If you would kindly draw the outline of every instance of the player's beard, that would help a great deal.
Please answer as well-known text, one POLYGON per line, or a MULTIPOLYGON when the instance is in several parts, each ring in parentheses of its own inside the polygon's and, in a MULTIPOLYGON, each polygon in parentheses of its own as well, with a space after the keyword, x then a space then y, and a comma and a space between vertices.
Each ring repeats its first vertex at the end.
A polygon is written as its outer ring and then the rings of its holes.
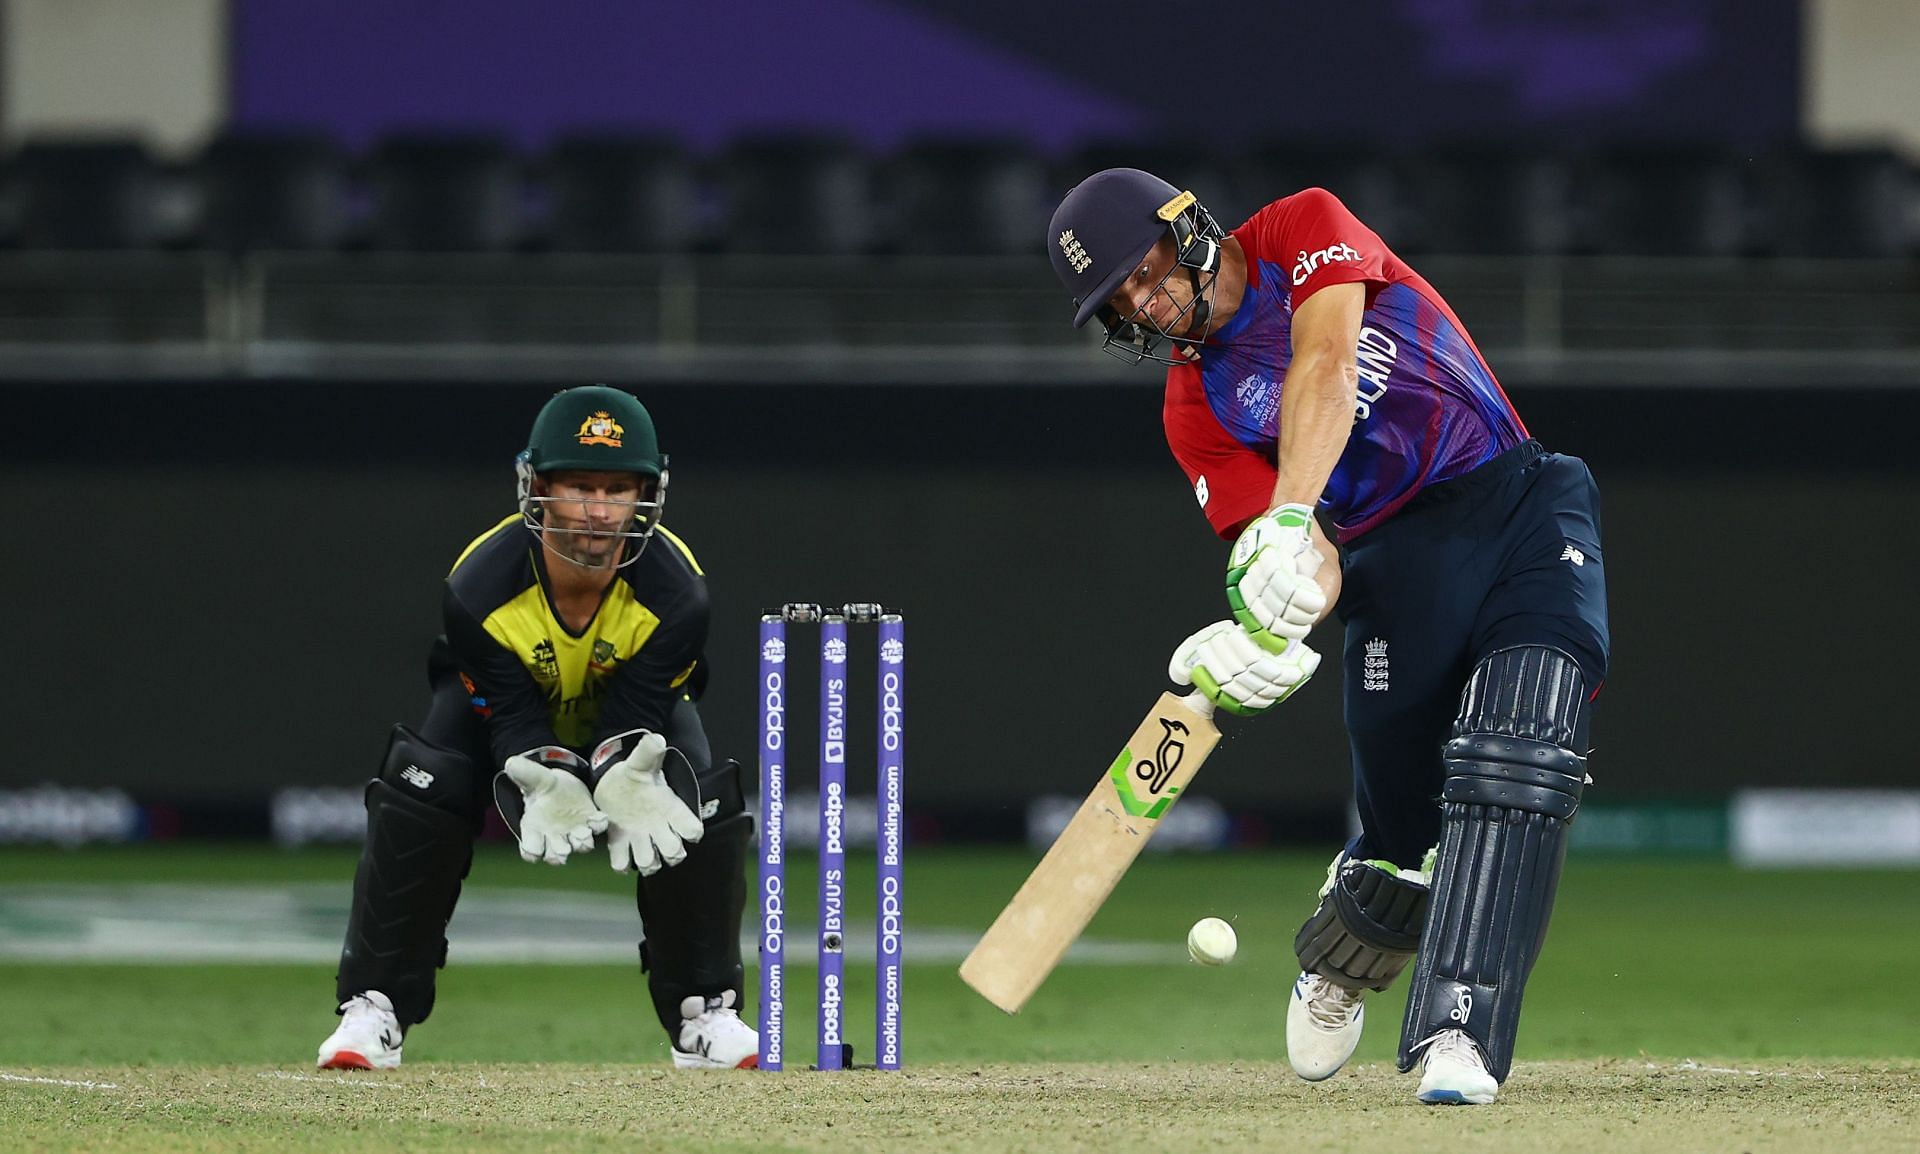
POLYGON ((543 533, 543 539, 549 549, 563 560, 579 568, 591 571, 615 569, 628 539, 623 530, 612 527, 596 527, 590 523, 582 526, 550 526, 543 533))

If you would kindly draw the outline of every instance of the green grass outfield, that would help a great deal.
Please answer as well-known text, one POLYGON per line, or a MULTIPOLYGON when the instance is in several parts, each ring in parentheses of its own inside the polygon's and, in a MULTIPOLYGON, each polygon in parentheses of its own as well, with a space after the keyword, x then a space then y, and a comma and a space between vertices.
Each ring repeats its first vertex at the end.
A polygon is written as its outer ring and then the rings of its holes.
MULTIPOLYGON (((1391 1149, 1472 1132, 1476 1149, 1914 1149, 1920 1146, 1920 874, 1891 871, 1753 872, 1715 863, 1577 858, 1570 862, 1548 947, 1530 986, 1516 1070, 1500 1105, 1489 1110, 1421 1110, 1390 1064, 1402 998, 1397 990, 1369 1001, 1370 1027, 1352 1068, 1320 1087, 1299 1082, 1285 1069, 1284 1002, 1294 970, 1290 936, 1312 902, 1326 859, 1293 854, 1149 856, 1139 862, 1087 933, 1092 941, 1130 945, 1142 962, 1063 965, 1020 1016, 1005 1017, 959 983, 953 957, 914 962, 915 941, 963 943, 983 930, 1032 865, 1025 852, 917 850, 908 859, 907 1073, 685 1075, 671 1071, 634 965, 461 964, 461 917, 434 1017, 408 1036, 408 1068, 397 1075, 314 1074, 311 1053, 331 1026, 331 964, 0 962, 8 1009, 0 1035, 0 1133, 8 1150, 341 1149, 337 1126, 368 1129, 378 1149, 972 1150, 1205 1148, 1391 1149), (1242 944, 1235 964, 1214 970, 1183 961, 1185 928, 1209 913, 1234 922, 1242 944)), ((321 886, 345 907, 351 852, 174 847, 0 852, 0 899, 25 887, 321 886)), ((467 886, 477 896, 525 889, 619 896, 631 888, 594 857, 562 869, 522 864, 504 845, 486 845, 467 886)), ((811 971, 790 971, 790 1066, 812 1052, 811 971)), ((850 965, 848 1031, 868 1059, 871 967, 850 965)), ((859 921, 872 878, 855 867, 849 913, 859 921)), ((810 895, 811 875, 800 859, 788 870, 791 893, 810 895)), ((809 910, 796 902, 791 931, 801 937, 809 910)), ((0 921, 0 940, 34 930, 0 921)))

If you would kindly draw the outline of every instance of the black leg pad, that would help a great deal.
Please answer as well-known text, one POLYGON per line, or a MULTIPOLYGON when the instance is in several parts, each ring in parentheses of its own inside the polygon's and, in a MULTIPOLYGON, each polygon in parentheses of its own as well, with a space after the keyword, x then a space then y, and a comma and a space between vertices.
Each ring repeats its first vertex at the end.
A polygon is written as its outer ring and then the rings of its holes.
POLYGON ((1570 656, 1545 646, 1501 650, 1481 662, 1470 679, 1445 757, 1448 773, 1441 798, 1443 826, 1423 944, 1414 969, 1398 1055, 1399 1069, 1412 1069, 1425 1043, 1442 1030, 1461 1029, 1474 1039, 1496 1080, 1504 1082, 1510 1071, 1524 987, 1545 938, 1564 858, 1568 825, 1577 811, 1585 781, 1585 760, 1571 749, 1586 703, 1581 672, 1570 656))
POLYGON ((702 840, 691 847, 684 862, 639 879, 636 897, 645 940, 640 945, 641 961, 657 1016, 671 1039, 678 1039, 682 1019, 680 1004, 687 996, 713 997, 730 988, 744 1005, 743 969, 740 937, 747 890, 745 868, 754 822, 746 813, 736 812, 732 816, 708 818, 702 840))
POLYGON ((337 978, 337 995, 340 1002, 371 988, 387 993, 403 1026, 426 1020, 435 995, 434 971, 446 963, 446 928, 471 861, 474 832, 471 822, 419 801, 376 778, 367 788, 368 832, 354 880, 353 902, 337 978))
POLYGON ((372 988, 388 994, 404 1027, 426 1019, 433 1006, 435 969, 445 965, 447 926, 471 861, 479 811, 473 799, 473 764, 464 754, 429 743, 404 726, 396 726, 379 776, 366 789, 367 834, 355 876, 351 911, 336 981, 339 1002, 372 988))
POLYGON ((1371 864, 1342 857, 1317 908, 1297 933, 1294 945, 1303 970, 1321 975, 1346 988, 1386 990, 1410 961, 1418 947, 1429 904, 1429 887, 1422 882, 1405 879, 1371 864))

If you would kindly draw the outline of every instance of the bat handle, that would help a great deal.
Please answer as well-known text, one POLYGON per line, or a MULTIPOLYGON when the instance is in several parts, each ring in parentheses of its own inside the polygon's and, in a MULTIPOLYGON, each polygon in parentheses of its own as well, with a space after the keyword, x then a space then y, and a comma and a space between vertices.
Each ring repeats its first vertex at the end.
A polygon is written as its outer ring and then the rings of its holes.
POLYGON ((1214 703, 1196 688, 1181 699, 1182 704, 1204 718, 1211 719, 1215 711, 1214 703))

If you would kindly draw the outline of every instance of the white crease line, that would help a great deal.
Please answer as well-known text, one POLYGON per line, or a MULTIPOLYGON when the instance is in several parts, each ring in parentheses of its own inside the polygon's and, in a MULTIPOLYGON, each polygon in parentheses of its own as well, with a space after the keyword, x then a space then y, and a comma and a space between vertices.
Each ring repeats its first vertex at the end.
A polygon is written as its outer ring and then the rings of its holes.
POLYGON ((119 1089, 118 1084, 80 1080, 71 1080, 17 1075, 0 1071, 0 1082, 40 1084, 92 1089, 119 1089))
POLYGON ((403 1089, 400 1083, 387 1082, 347 1077, 329 1077, 313 1075, 302 1075, 276 1071, 260 1072, 259 1077, 278 1080, 317 1083, 340 1086, 351 1086, 362 1088, 403 1089))
MULTIPOLYGON (((1688 1059, 1670 1066, 1664 1066, 1654 1063, 1646 1063, 1644 1068, 1648 1070, 1670 1070, 1689 1072, 1699 1072, 1719 1074, 1732 1074, 1752 1076, 1764 1076, 1770 1072, 1761 1070, 1751 1070, 1703 1065, 1694 1060, 1688 1059)), ((1791 1076, 1788 1071, 1773 1071, 1774 1076, 1791 1076)))

